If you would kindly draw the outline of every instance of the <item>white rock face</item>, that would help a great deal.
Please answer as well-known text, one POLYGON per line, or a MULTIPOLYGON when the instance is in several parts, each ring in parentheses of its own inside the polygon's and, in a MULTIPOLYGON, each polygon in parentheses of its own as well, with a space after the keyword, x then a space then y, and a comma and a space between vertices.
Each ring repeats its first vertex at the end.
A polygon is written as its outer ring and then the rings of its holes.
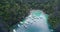
POLYGON ((26 18, 24 21, 24 23, 22 25, 18 24, 19 28, 16 29, 16 31, 14 30, 16 32, 50 32, 48 27, 47 20, 48 16, 45 14, 43 14, 45 13, 40 10, 33 10, 29 13, 31 14, 27 17, 26 18))

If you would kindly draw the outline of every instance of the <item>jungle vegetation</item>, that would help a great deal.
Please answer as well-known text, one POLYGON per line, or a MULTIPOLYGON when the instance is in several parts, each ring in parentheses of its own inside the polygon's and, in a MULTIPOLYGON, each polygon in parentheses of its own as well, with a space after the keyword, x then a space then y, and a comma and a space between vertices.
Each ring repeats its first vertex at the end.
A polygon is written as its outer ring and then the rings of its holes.
POLYGON ((45 13, 49 15, 49 20, 48 20, 51 26, 55 29, 58 22, 59 24, 60 22, 60 17, 57 17, 60 15, 57 16, 55 14, 54 14, 56 10, 57 12, 56 8, 58 4, 58 0, 46 0, 45 2, 41 1, 43 2, 39 1, 41 2, 36 2, 37 0, 36 1, 32 0, 24 2, 26 0, 0 0, 0 22, 3 22, 4 24, 7 28, 8 29, 20 21, 21 21, 29 14, 29 10, 32 9, 40 9, 44 11, 45 13))

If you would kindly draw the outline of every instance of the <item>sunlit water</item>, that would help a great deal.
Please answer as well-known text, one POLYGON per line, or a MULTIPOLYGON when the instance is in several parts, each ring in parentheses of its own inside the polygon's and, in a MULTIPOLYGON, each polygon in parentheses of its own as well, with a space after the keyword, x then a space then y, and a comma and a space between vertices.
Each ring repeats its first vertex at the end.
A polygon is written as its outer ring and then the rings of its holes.
POLYGON ((13 32, 50 32, 50 30, 49 30, 47 21, 48 19, 48 15, 43 12, 44 11, 38 10, 33 10, 29 12, 31 13, 30 14, 27 18, 26 16, 26 19, 21 22, 20 23, 22 24, 18 24, 17 23, 18 27, 17 29, 13 29, 13 32))

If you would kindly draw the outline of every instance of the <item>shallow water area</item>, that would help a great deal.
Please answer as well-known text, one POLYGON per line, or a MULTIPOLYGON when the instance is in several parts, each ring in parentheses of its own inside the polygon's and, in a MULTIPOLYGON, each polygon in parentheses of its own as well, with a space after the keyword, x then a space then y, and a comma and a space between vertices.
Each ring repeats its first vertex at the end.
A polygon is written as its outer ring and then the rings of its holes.
MULTIPOLYGON (((30 11, 30 15, 28 17, 27 16, 25 20, 23 20, 23 22, 22 22, 23 24, 21 25, 20 24, 17 24, 18 27, 17 29, 13 29, 14 32, 50 32, 50 30, 48 26, 47 20, 48 20, 48 15, 44 13, 42 10, 32 10, 32 11, 30 11), (24 23, 23 22, 24 22, 24 23)), ((20 22, 21 23, 21 22, 20 22)))

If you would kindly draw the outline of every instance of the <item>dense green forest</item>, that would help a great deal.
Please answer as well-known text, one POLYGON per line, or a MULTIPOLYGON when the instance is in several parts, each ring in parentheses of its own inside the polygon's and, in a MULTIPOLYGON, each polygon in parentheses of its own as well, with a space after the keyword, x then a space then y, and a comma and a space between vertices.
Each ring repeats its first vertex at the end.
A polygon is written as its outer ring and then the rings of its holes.
POLYGON ((45 13, 49 15, 49 20, 48 20, 52 27, 55 29, 57 23, 60 23, 59 20, 60 22, 59 18, 60 20, 60 18, 54 15, 53 15, 55 10, 54 10, 57 5, 58 1, 59 0, 46 0, 46 2, 35 2, 38 0, 34 1, 34 0, 29 2, 28 0, 25 4, 24 0, 0 0, 0 22, 3 22, 8 29, 20 21, 22 21, 29 13, 30 9, 40 9, 44 11, 45 12, 47 12, 45 13))

